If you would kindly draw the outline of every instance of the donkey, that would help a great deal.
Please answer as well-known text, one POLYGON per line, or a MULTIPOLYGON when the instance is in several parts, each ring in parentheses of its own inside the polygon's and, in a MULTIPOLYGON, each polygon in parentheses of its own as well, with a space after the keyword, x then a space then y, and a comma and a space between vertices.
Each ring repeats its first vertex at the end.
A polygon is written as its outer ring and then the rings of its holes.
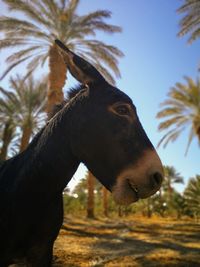
POLYGON ((56 41, 59 50, 71 73, 82 85, 54 116, 50 119, 46 125, 35 137, 25 151, 3 163, 0 168, 0 267, 5 267, 17 260, 25 260, 27 266, 44 267, 51 266, 53 245, 63 221, 63 211, 62 192, 82 161, 98 180, 108 189, 112 192, 116 202, 122 204, 128 204, 136 201, 141 198, 146 198, 152 195, 160 188, 163 177, 163 170, 161 162, 154 148, 143 129, 137 115, 135 106, 127 95, 118 89, 110 85, 96 69, 83 59, 73 53, 59 41, 56 41))

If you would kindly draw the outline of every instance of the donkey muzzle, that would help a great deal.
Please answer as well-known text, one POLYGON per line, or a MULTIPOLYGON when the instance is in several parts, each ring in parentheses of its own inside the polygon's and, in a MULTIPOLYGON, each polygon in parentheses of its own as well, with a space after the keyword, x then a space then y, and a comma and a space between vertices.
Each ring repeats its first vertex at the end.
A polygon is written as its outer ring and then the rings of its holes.
POLYGON ((160 188, 164 177, 162 164, 155 150, 150 150, 145 152, 142 158, 136 164, 130 165, 122 171, 118 177, 117 176, 116 184, 113 186, 112 191, 115 201, 120 204, 129 204, 138 200, 149 197, 157 192, 160 188))

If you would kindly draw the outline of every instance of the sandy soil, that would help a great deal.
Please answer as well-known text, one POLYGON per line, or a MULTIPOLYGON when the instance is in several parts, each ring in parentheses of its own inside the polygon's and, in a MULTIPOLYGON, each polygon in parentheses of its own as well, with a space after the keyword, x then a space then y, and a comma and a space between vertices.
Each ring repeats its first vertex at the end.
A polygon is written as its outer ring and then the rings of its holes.
POLYGON ((196 224, 192 222, 183 220, 175 221, 164 219, 152 219, 136 218, 135 217, 124 219, 109 219, 93 220, 73 218, 66 218, 62 228, 55 244, 54 255, 54 267, 82 267, 103 266, 112 267, 110 266, 137 267, 141 266, 148 267, 161 267, 165 266, 174 267, 200 267, 200 224, 196 224))

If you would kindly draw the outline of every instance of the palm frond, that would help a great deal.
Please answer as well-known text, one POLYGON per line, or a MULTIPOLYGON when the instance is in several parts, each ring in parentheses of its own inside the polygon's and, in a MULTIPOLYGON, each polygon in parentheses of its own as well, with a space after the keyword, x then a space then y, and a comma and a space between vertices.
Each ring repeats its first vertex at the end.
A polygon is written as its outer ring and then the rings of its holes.
POLYGON ((177 11, 177 12, 181 12, 180 13, 188 11, 188 9, 196 9, 198 6, 200 9, 200 4, 198 0, 188 0, 190 1, 185 1, 185 2, 177 11))
POLYGON ((69 0, 66 7, 66 2, 64 3, 65 9, 65 13, 68 13, 66 14, 70 17, 68 18, 70 22, 71 21, 73 16, 74 16, 80 2, 80 0, 71 0, 70 2, 69 0))
POLYGON ((200 28, 198 28, 192 32, 191 36, 188 40, 189 43, 191 43, 197 39, 200 38, 200 28))
POLYGON ((99 62, 95 63, 94 65, 99 71, 107 80, 110 84, 115 85, 115 80, 112 75, 104 66, 99 64, 99 62))
POLYGON ((60 11, 59 7, 56 2, 57 1, 51 0, 43 0, 45 6, 48 11, 51 15, 54 21, 55 24, 57 22, 55 21, 59 19, 60 11))
POLYGON ((111 73, 107 69, 107 68, 102 65, 104 64, 99 64, 99 59, 95 54, 88 51, 84 51, 84 54, 79 53, 81 57, 82 57, 86 60, 90 62, 105 78, 105 79, 113 85, 115 85, 115 81, 111 73))
POLYGON ((92 51, 91 56, 93 53, 93 57, 95 54, 96 58, 102 59, 101 60, 101 65, 105 64, 115 73, 116 77, 120 77, 120 72, 118 66, 117 68, 118 63, 117 59, 111 54, 102 47, 94 46, 90 46, 90 50, 92 51))
POLYGON ((180 26, 180 31, 178 32, 178 36, 183 36, 187 34, 191 33, 191 35, 189 39, 190 44, 191 43, 199 37, 200 23, 200 4, 199 0, 185 0, 184 4, 176 11, 181 14, 183 13, 185 14, 183 18, 181 19, 179 24, 180 26))
POLYGON ((97 11, 89 13, 90 14, 85 15, 80 17, 80 20, 82 24, 91 24, 91 22, 99 20, 102 20, 102 18, 110 18, 111 16, 111 12, 107 10, 97 10, 97 11))
POLYGON ((16 59, 20 59, 27 55, 28 55, 34 51, 35 50, 39 49, 41 47, 39 46, 32 46, 28 48, 17 52, 13 54, 6 58, 7 63, 8 62, 12 62, 18 60, 16 59))
POLYGON ((2 75, 1 77, 0 75, 0 80, 2 80, 7 74, 9 72, 16 66, 23 62, 32 57, 32 55, 30 55, 22 59, 18 60, 13 63, 9 65, 2 75))
POLYGON ((162 109, 161 111, 157 113, 156 117, 159 118, 169 117, 175 115, 179 114, 183 114, 185 109, 186 108, 181 107, 183 106, 179 107, 173 106, 171 107, 167 105, 167 102, 166 104, 166 108, 162 109))
POLYGON ((20 11, 35 22, 39 24, 41 24, 45 26, 48 26, 48 21, 45 20, 47 19, 44 19, 44 13, 41 12, 40 8, 38 8, 39 1, 38 0, 36 4, 35 1, 28 1, 14 0, 16 1, 8 0, 3 1, 5 2, 9 5, 9 9, 12 11, 20 11))
MULTIPOLYGON (((22 28, 23 29, 28 31, 29 30, 40 31, 40 28, 38 27, 34 24, 26 20, 23 20, 12 17, 2 16, 0 18, 0 31, 2 31, 3 29, 4 32, 12 30, 16 29, 15 30, 17 31, 22 28)), ((13 0, 12 2, 14 2, 13 0)))
POLYGON ((41 13, 41 17, 42 15, 44 22, 45 20, 45 24, 43 22, 43 25, 47 28, 49 29, 54 28, 55 21, 53 17, 52 16, 51 12, 49 12, 49 11, 45 4, 45 1, 32 0, 31 2, 34 3, 34 4, 37 8, 38 11, 39 9, 41 13))
MULTIPOLYGON (((25 29, 21 28, 17 31, 17 34, 19 37, 25 37, 29 36, 30 37, 31 35, 32 40, 35 38, 37 38, 41 40, 44 40, 48 42, 49 40, 49 34, 44 32, 45 31, 38 31, 31 29, 33 30, 29 29, 25 29)), ((6 37, 10 38, 14 34, 16 34, 16 31, 15 30, 11 30, 13 31, 7 32, 6 37)))
POLYGON ((178 127, 184 124, 189 120, 183 116, 175 116, 175 117, 168 119, 160 123, 158 128, 159 130, 160 131, 161 131, 170 127, 174 125, 176 125, 176 127, 178 127))
POLYGON ((190 145, 194 137, 197 136, 198 138, 198 134, 195 129, 198 129, 199 125, 200 117, 200 87, 199 85, 200 83, 198 78, 196 82, 190 78, 186 76, 185 79, 187 84, 178 83, 172 88, 168 94, 168 99, 164 101, 161 105, 162 109, 157 113, 157 118, 162 119, 162 118, 166 119, 157 126, 160 131, 168 131, 162 138, 158 144, 164 143, 165 148, 170 141, 175 141, 180 134, 180 132, 187 128, 190 130, 189 138, 186 149, 186 155, 190 145), (177 127, 175 129, 169 130, 173 126, 177 127))
POLYGON ((192 130, 191 128, 189 135, 188 142, 186 147, 185 156, 188 154, 188 151, 192 141, 195 135, 194 134, 193 128, 192 130))
POLYGON ((182 129, 179 130, 175 129, 170 133, 168 131, 168 135, 167 133, 165 139, 164 137, 161 143, 160 141, 160 144, 163 143, 163 147, 166 148, 166 146, 167 146, 169 142, 173 142, 172 143, 177 140, 177 139, 180 135, 182 131, 182 129))
POLYGON ((86 40, 82 40, 77 42, 76 45, 78 47, 82 47, 82 46, 87 48, 87 47, 91 48, 89 47, 96 47, 94 48, 100 47, 100 48, 108 53, 108 52, 113 55, 115 56, 122 57, 124 56, 123 52, 118 49, 117 47, 110 45, 105 44, 104 42, 92 39, 88 39, 86 40))
POLYGON ((0 49, 11 48, 13 47, 24 46, 28 44, 27 40, 22 38, 12 38, 14 39, 9 38, 6 38, 2 40, 1 38, 0 43, 0 49))
POLYGON ((34 56, 34 58, 28 63, 27 68, 29 70, 33 70, 40 64, 41 60, 42 59, 40 53, 38 56, 34 56))

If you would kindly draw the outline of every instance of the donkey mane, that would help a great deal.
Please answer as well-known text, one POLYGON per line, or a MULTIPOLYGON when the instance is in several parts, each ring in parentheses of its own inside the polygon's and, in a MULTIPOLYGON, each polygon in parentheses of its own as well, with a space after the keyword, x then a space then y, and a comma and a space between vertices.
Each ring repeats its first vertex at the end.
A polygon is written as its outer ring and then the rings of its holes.
MULTIPOLYGON (((33 149, 35 152, 41 149, 41 148, 45 142, 49 137, 54 128, 56 127, 59 122, 60 119, 63 115, 61 110, 62 110, 64 106, 68 104, 72 101, 76 101, 76 97, 82 90, 86 88, 84 85, 80 84, 73 87, 71 87, 67 93, 67 97, 59 104, 55 105, 50 113, 49 112, 47 124, 43 127, 40 130, 33 138, 26 150, 14 156, 14 157, 7 160, 3 161, 0 162, 0 182, 3 176, 3 168, 5 171, 7 167, 17 158, 24 161, 24 157, 29 159, 32 158, 33 149)), ((29 160, 26 165, 26 169, 27 168, 33 163, 29 160)))
POLYGON ((70 88, 65 99, 59 104, 54 105, 54 106, 51 111, 48 115, 48 119, 50 119, 54 117, 66 104, 70 102, 72 98, 73 98, 82 90, 86 88, 86 86, 82 84, 79 84, 75 86, 70 88))

